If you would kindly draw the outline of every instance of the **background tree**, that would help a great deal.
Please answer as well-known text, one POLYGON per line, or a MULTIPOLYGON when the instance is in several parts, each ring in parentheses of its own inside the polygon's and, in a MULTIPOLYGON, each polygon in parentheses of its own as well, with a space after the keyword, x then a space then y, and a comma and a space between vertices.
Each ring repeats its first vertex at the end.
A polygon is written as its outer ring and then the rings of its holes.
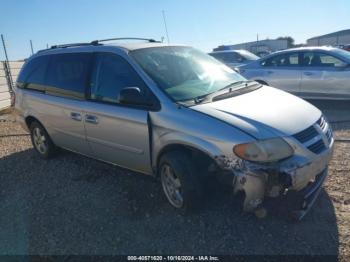
POLYGON ((282 37, 278 37, 277 40, 287 40, 287 44, 288 48, 291 48, 295 46, 295 42, 294 38, 293 38, 290 36, 286 36, 282 37))

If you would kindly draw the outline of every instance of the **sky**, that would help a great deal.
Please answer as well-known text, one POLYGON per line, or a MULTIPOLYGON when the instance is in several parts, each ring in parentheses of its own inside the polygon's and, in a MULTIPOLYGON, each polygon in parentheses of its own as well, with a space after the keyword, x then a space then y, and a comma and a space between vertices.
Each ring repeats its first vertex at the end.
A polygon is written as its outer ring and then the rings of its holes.
MULTIPOLYGON (((46 48, 46 45, 88 41, 114 37, 140 37, 153 38, 159 40, 166 35, 162 13, 164 9, 169 35, 170 43, 176 43, 190 45, 205 51, 210 51, 219 45, 226 44, 234 44, 249 41, 255 41, 258 33, 259 39, 274 38, 281 36, 292 36, 299 43, 305 43, 307 38, 345 29, 350 29, 350 0, 222 0, 93 0, 0 0, 0 33, 4 35, 10 60, 22 59, 27 57, 31 54, 30 39, 33 43, 34 51, 46 48)), ((4 60, 4 53, 1 45, 0 60, 4 60)))

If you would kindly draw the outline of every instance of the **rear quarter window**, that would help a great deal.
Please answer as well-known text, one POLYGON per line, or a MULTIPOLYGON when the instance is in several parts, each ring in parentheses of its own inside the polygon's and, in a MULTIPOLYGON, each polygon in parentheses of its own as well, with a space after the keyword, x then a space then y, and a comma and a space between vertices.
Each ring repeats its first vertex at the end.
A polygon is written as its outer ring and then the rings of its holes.
POLYGON ((49 61, 49 56, 41 56, 34 58, 27 62, 21 71, 18 77, 17 82, 21 83, 22 84, 28 84, 26 85, 35 84, 44 85, 45 83, 45 77, 49 61))

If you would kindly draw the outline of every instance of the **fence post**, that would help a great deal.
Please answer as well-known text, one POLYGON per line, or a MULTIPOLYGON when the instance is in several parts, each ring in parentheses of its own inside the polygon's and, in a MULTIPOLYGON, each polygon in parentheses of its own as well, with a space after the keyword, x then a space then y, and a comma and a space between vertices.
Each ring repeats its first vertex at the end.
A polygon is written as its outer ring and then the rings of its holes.
POLYGON ((5 63, 5 72, 7 80, 11 95, 12 97, 13 89, 13 84, 12 77, 11 73, 10 66, 7 53, 5 42, 3 35, 1 34, 2 43, 5 55, 5 60, 6 58, 4 65, 5 63))

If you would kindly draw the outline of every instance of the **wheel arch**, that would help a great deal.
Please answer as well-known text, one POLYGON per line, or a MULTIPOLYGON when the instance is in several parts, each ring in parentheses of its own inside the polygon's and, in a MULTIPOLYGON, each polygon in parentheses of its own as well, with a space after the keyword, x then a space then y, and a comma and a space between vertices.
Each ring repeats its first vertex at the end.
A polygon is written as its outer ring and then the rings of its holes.
POLYGON ((173 143, 165 146, 161 149, 157 155, 155 163, 155 170, 154 174, 158 177, 159 165, 161 157, 167 153, 175 151, 180 151, 184 152, 190 156, 194 161, 202 163, 205 163, 205 165, 200 167, 206 168, 210 168, 208 167, 212 165, 219 170, 219 167, 213 156, 204 150, 190 145, 179 143, 173 143))
POLYGON ((37 122, 46 130, 44 126, 41 122, 40 120, 39 120, 35 117, 31 115, 27 115, 29 116, 26 116, 24 120, 25 120, 26 125, 28 128, 29 130, 30 128, 30 126, 34 121, 37 122))

